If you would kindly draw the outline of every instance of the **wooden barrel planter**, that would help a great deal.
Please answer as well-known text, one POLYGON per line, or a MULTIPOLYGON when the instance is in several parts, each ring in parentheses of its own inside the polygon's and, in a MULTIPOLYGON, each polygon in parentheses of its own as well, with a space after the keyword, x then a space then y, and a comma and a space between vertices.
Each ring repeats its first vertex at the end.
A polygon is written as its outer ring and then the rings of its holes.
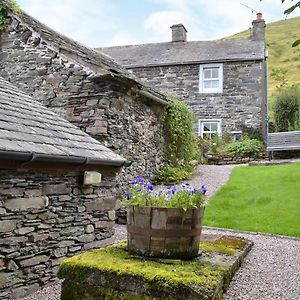
POLYGON ((128 251, 135 254, 152 257, 167 258, 192 259, 198 256, 200 237, 202 226, 202 222, 204 211, 204 206, 196 209, 170 208, 150 207, 128 206, 127 217, 127 229, 128 251))

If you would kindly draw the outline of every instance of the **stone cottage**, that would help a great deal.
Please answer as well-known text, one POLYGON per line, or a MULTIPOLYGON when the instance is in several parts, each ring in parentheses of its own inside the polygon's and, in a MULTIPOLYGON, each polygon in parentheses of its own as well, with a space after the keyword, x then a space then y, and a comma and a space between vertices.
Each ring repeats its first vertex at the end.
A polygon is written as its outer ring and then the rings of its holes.
POLYGON ((116 174, 125 163, 124 159, 88 135, 25 94, 8 82, 0 78, 0 299, 16 299, 34 291, 41 285, 54 278, 56 269, 64 258, 84 250, 99 247, 102 240, 113 235, 114 211, 116 200, 116 174))
POLYGON ((8 9, 8 29, 2 33, 0 44, 0 75, 13 83, 28 94, 39 100, 44 104, 93 137, 126 159, 131 165, 120 174, 118 181, 124 183, 132 182, 135 176, 142 175, 149 178, 155 169, 159 167, 163 160, 163 138, 161 134, 161 113, 168 104, 164 96, 143 84, 137 78, 106 55, 84 46, 54 31, 23 12, 16 14, 8 9))
POLYGON ((206 136, 210 138, 214 135, 226 132, 236 135, 240 135, 242 126, 260 128, 265 138, 267 130, 267 74, 265 38, 265 23, 261 14, 257 14, 257 19, 253 21, 252 36, 248 38, 238 38, 207 41, 187 41, 187 30, 182 24, 172 25, 172 42, 111 47, 96 49, 111 56, 124 67, 159 91, 174 93, 188 103, 193 110, 197 119, 196 129, 199 136, 206 136))

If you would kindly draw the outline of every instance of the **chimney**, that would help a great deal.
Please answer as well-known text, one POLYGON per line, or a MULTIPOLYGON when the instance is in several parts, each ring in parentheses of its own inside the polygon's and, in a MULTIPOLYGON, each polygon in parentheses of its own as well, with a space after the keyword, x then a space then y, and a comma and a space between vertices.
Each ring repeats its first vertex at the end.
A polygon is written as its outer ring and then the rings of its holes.
POLYGON ((252 25, 253 26, 252 31, 252 39, 255 40, 265 40, 265 28, 266 26, 265 21, 266 20, 262 19, 262 13, 257 13, 256 16, 256 20, 253 20, 252 25))
POLYGON ((183 24, 175 24, 177 25, 173 25, 170 27, 172 30, 172 42, 186 42, 187 40, 187 31, 183 24))

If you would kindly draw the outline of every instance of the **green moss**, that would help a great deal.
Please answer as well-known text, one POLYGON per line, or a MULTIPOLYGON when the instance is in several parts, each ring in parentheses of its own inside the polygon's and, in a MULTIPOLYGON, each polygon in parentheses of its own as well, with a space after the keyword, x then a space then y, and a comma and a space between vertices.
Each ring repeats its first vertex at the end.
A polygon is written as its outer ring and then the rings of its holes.
MULTIPOLYGON (((126 250, 126 242, 122 242, 102 249, 92 250, 76 256, 64 260, 58 272, 58 277, 65 279, 62 299, 103 299, 110 300, 119 299, 123 300, 136 299, 146 300, 155 299, 179 299, 184 295, 190 295, 185 297, 187 299, 198 299, 197 293, 201 293, 204 299, 210 299, 209 297, 214 294, 221 284, 231 271, 230 266, 226 267, 211 264, 200 259, 195 259, 190 261, 186 261, 173 259, 149 259, 139 256, 129 254, 126 250), (140 292, 137 296, 134 291, 121 288, 118 286, 124 286, 124 283, 130 283, 140 292)), ((234 255, 237 249, 243 249, 245 245, 244 240, 222 238, 212 242, 202 242, 200 247, 202 251, 224 253, 230 255, 234 255)))
POLYGON ((16 1, 12 0, 8 0, 4 1, 1 1, 0 6, 0 33, 6 29, 8 25, 7 21, 8 15, 8 11, 10 10, 14 12, 16 14, 20 13, 20 9, 16 1))
POLYGON ((89 251, 77 256, 72 257, 64 260, 58 272, 58 277, 63 278, 75 278, 80 280, 84 278, 88 271, 92 269, 97 269, 103 272, 114 273, 120 275, 124 275, 141 276, 149 281, 159 281, 161 285, 177 285, 181 283, 195 283, 206 284, 209 282, 215 282, 221 275, 225 268, 223 268, 202 263, 200 260, 185 261, 175 260, 170 261, 166 260, 147 260, 140 257, 130 255, 125 249, 125 243, 120 243, 115 245, 100 249, 89 251))
POLYGON ((226 239, 221 238, 216 241, 212 242, 200 242, 200 249, 207 252, 217 252, 226 254, 231 256, 235 255, 236 251, 236 250, 240 250, 244 249, 245 245, 245 241, 242 239, 230 239, 226 238, 226 239))

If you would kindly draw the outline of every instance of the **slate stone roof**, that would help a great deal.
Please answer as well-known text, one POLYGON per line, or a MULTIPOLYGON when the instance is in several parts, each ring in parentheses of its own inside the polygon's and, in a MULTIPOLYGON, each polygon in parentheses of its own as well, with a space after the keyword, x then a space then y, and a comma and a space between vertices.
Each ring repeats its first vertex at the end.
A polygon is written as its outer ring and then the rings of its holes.
POLYGON ((120 166, 124 164, 125 159, 115 153, 102 145, 97 141, 67 121, 45 107, 38 102, 15 87, 10 83, 0 77, 0 151, 2 154, 6 152, 32 153, 50 156, 59 156, 63 158, 70 158, 74 157, 83 158, 93 164, 99 164, 120 166))
POLYGON ((166 100, 165 96, 152 89, 141 81, 133 74, 129 72, 115 61, 113 58, 106 54, 85 46, 53 30, 24 12, 20 11, 16 16, 12 11, 8 15, 14 20, 16 20, 29 29, 52 49, 57 52, 65 56, 69 59, 84 67, 88 74, 92 77, 110 76, 130 83, 132 85, 136 86, 140 89, 144 89, 162 100, 161 104, 166 100))
POLYGON ((211 41, 172 42, 134 45, 99 48, 95 49, 113 57, 118 63, 127 68, 134 67, 151 66, 168 65, 189 64, 191 63, 231 61, 260 60, 264 59, 265 55, 265 49, 264 42, 245 38, 238 38, 234 39, 223 39, 211 41))

